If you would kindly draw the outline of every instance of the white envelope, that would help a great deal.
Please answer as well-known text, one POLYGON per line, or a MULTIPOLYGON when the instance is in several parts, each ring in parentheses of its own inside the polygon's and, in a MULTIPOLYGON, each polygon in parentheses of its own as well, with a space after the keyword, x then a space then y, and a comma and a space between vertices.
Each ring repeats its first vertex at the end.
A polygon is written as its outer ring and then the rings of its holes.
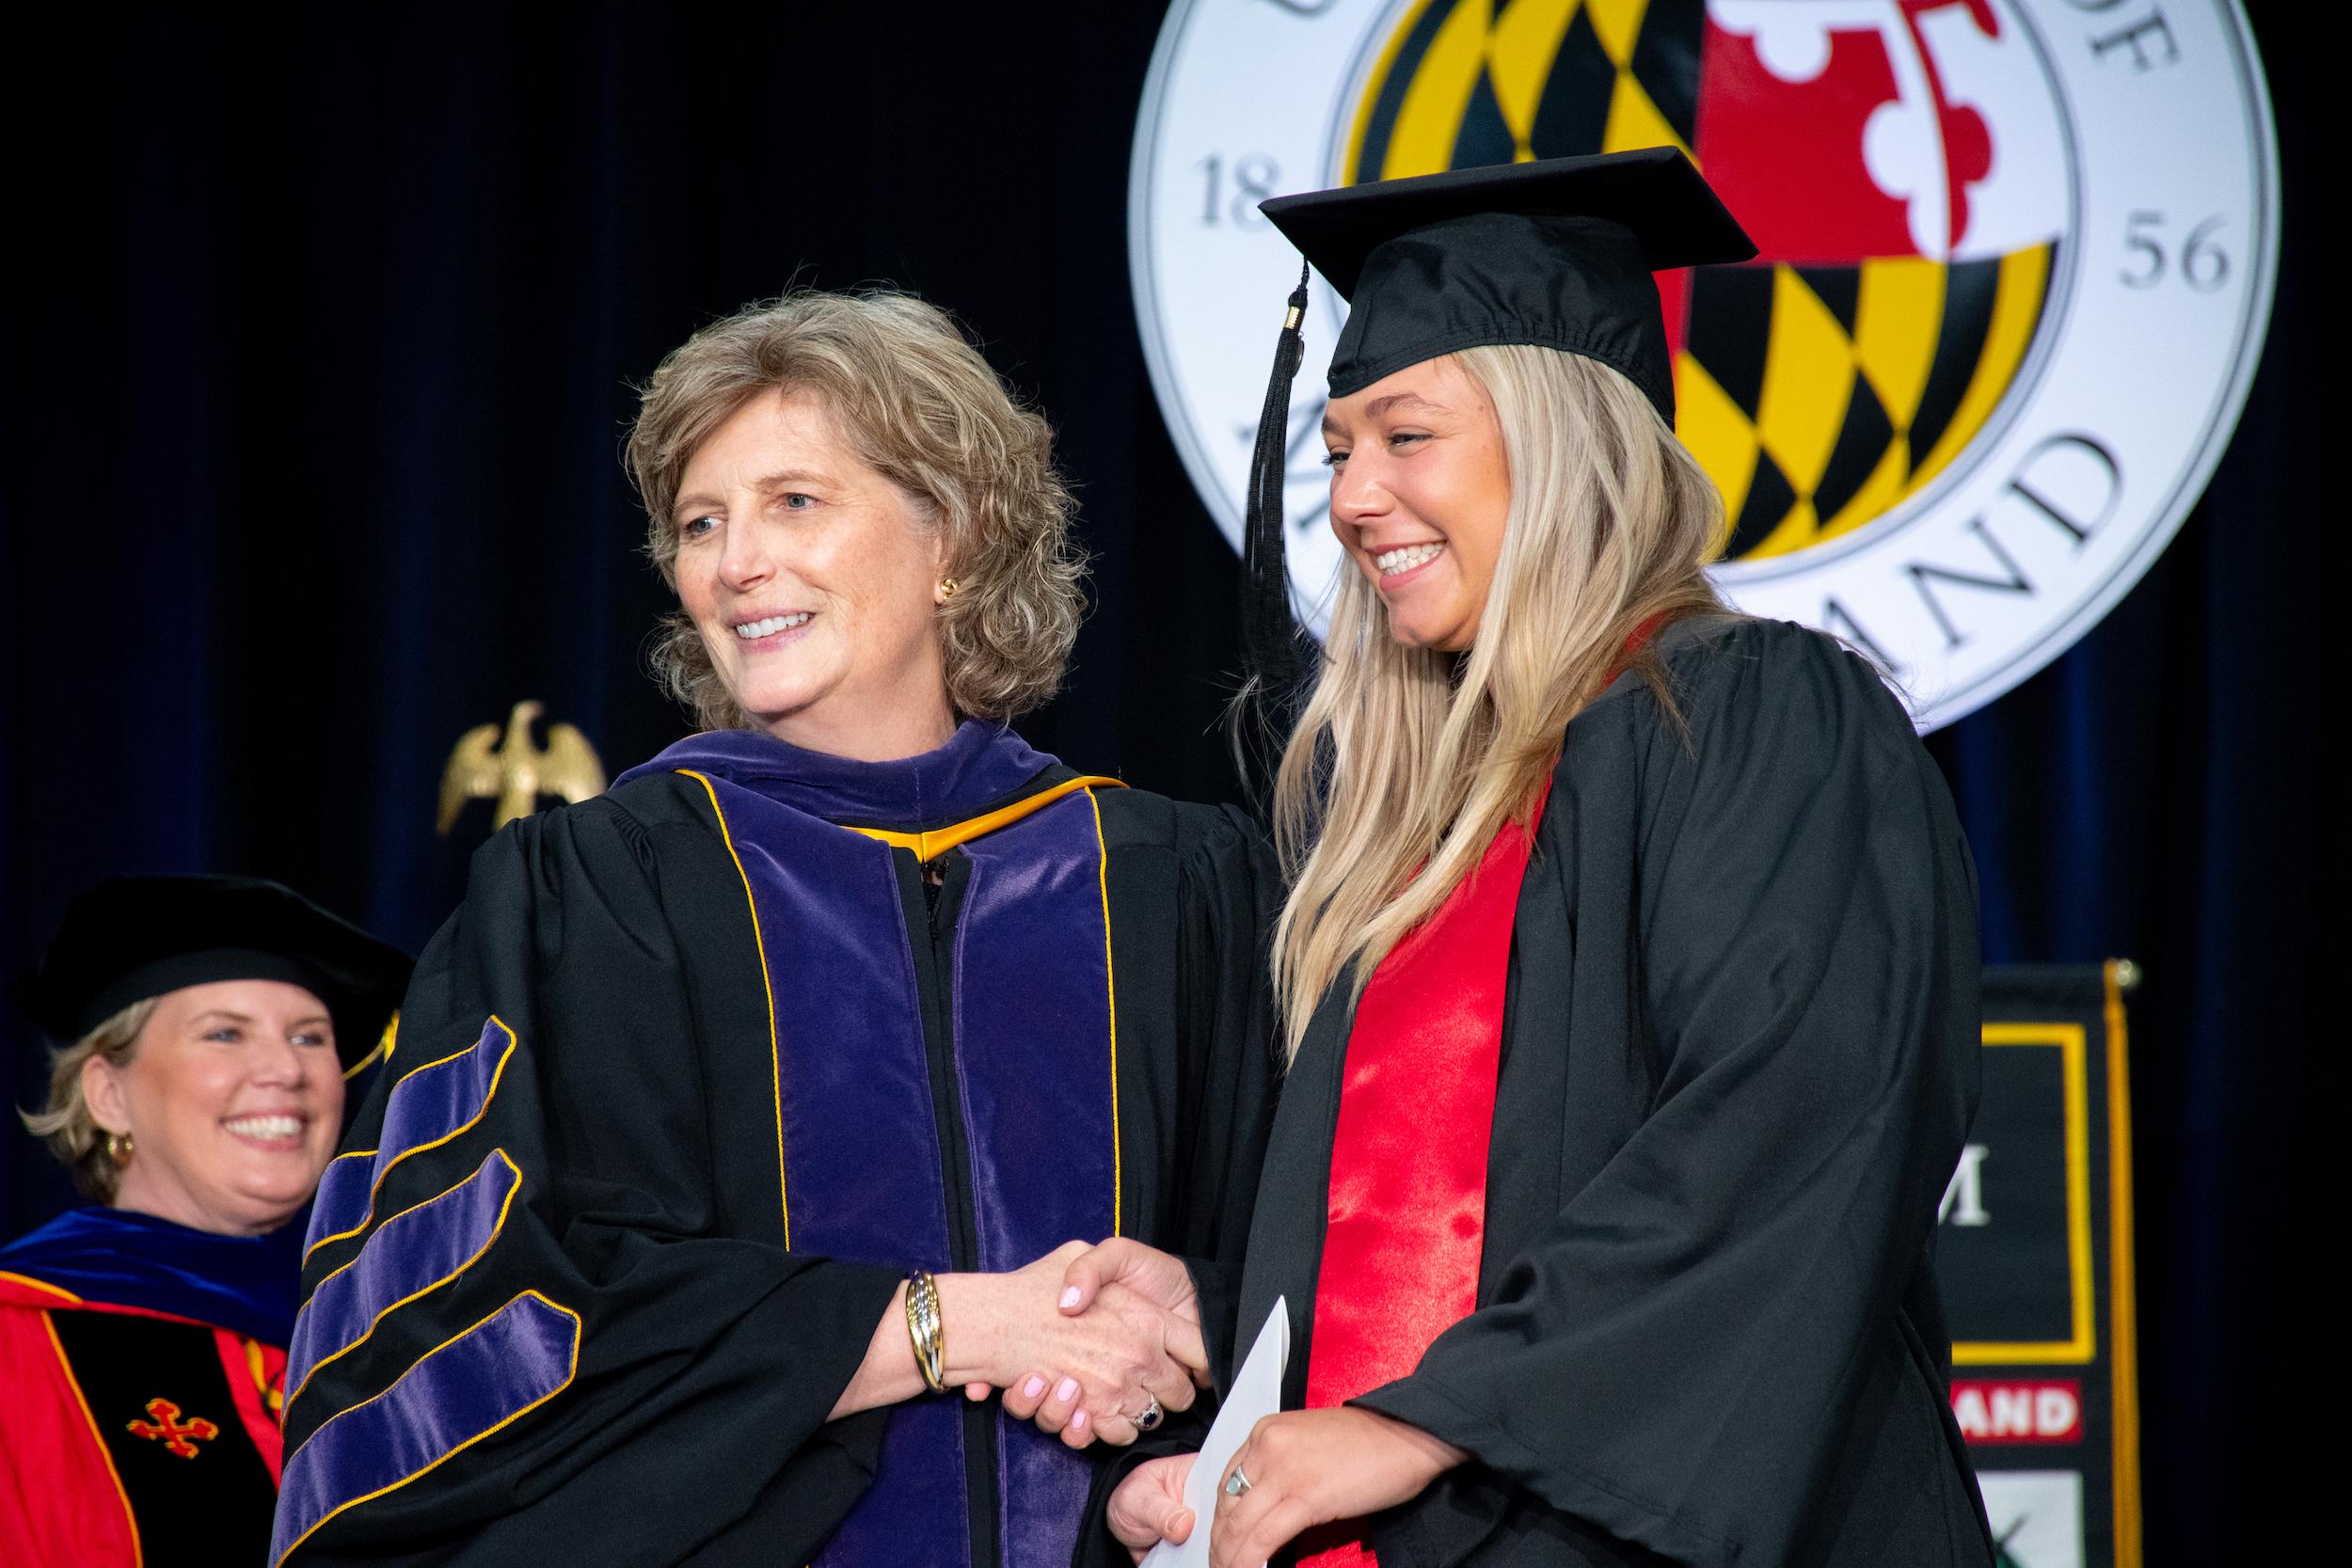
POLYGON ((1187 1480, 1184 1501, 1196 1516, 1192 1535, 1181 1545, 1161 1542, 1143 1560, 1141 1568, 1206 1568, 1216 1491, 1235 1453, 1260 1418, 1279 1411, 1290 1340, 1286 1303, 1279 1297, 1269 1317, 1234 1377, 1187 1480))

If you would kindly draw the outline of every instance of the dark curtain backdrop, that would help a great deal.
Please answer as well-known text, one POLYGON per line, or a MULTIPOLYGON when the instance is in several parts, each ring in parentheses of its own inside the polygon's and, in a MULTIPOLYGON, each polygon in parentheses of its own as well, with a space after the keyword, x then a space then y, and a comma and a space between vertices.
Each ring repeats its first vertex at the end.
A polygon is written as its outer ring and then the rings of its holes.
MULTIPOLYGON (((0 58, 10 286, 0 310, 0 965, 29 966, 69 893, 114 871, 225 869, 280 877, 413 948, 453 904, 485 805, 444 840, 432 828, 439 770, 459 734, 530 696, 585 731, 617 772, 685 729, 643 675, 645 634, 664 601, 616 455, 637 380, 700 322, 788 284, 910 286, 953 309, 1057 423, 1094 556, 1093 607, 1066 694, 1025 729, 1074 764, 1183 796, 1230 799, 1235 784, 1213 729, 1232 661, 1234 560, 1188 488, 1147 385, 1129 299, 1123 223, 1129 137, 1159 8, 1068 0, 1051 5, 312 8, 215 22, 52 12, 69 31, 0 58)), ((2281 5, 2255 12, 2280 124, 2287 235, 2269 347, 2243 423, 2210 493, 2160 564, 2093 634, 2036 680, 1930 741, 1960 798, 1982 871, 1988 960, 2139 959, 2134 1064, 2150 1560, 2257 1556, 2315 1501, 2344 1310, 2318 1286, 2348 1235, 2328 1138, 2344 1115, 2335 983, 2320 925, 2343 883, 2320 758, 2337 717, 2323 683, 2341 496, 2320 463, 2339 409, 2333 265, 2315 244, 2328 154, 2318 60, 2281 5)), ((6 1137, 0 1226, 13 1233, 69 1199, 28 1139, 6 1137)), ((15 1101, 39 1101, 41 1053, 12 1009, 0 1033, 15 1101)))

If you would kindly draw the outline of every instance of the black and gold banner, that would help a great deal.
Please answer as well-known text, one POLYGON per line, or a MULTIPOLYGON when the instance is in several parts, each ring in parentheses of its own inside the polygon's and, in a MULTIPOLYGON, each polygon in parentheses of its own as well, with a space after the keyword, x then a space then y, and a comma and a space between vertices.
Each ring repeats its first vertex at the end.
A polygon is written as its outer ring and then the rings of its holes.
POLYGON ((2127 1053, 2123 994, 2133 975, 2126 962, 2100 966, 1992 968, 1984 974, 1982 1099, 1963 1158, 1942 1200, 1936 1259, 1954 1338, 1952 1406, 1976 1465, 2002 1563, 2019 1568, 2139 1568, 2141 1558, 2127 1053))

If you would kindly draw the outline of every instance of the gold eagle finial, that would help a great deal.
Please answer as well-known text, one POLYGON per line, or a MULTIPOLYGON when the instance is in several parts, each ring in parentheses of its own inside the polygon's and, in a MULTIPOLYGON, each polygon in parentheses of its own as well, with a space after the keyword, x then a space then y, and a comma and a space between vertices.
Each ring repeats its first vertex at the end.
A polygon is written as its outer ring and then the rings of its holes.
POLYGON ((447 835, 470 799, 496 800, 495 829, 536 812, 540 795, 554 795, 576 803, 602 793, 607 783, 597 755, 580 729, 566 723, 549 723, 544 750, 532 743, 532 725, 545 710, 538 701, 524 701, 514 705, 501 739, 498 724, 473 727, 457 742, 445 769, 441 785, 437 832, 447 835))

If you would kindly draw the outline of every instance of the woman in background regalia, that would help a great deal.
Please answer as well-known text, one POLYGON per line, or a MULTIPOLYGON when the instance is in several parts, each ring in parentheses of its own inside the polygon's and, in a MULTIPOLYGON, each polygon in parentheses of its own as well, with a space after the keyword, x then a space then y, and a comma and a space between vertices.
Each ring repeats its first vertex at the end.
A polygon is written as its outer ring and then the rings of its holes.
POLYGON ((1078 564, 1048 436, 939 310, 906 296, 799 293, 711 325, 669 357, 646 387, 628 456, 650 516, 650 552, 681 601, 660 655, 665 675, 708 728, 621 776, 609 795, 516 823, 478 852, 465 903, 420 960, 399 1057, 320 1190, 287 1396, 287 1469, 271 1562, 1025 1564, 1068 1560, 1092 1478, 1087 1445, 1127 1442, 1187 1407, 1228 1304, 1270 1106, 1271 1027, 1262 957, 1279 881, 1247 821, 1074 773, 1008 727, 1055 689, 1078 623, 1078 564), (1203 1296, 1113 1294, 1081 1316, 1057 1310, 1072 1242, 1136 1235, 1189 1259, 1203 1296), (1025 1391, 1035 1423, 1008 1417, 991 1387, 1025 1391))
POLYGON ((189 1556, 256 1561, 266 1547, 281 1464, 279 1417, 307 1206, 340 1133, 346 1079, 388 1049, 388 1023, 410 969, 406 958, 278 884, 236 877, 115 878, 72 901, 28 994, 37 1022, 56 1042, 47 1106, 24 1117, 91 1199, 0 1250, 0 1560, 14 1568, 126 1568, 189 1556))

